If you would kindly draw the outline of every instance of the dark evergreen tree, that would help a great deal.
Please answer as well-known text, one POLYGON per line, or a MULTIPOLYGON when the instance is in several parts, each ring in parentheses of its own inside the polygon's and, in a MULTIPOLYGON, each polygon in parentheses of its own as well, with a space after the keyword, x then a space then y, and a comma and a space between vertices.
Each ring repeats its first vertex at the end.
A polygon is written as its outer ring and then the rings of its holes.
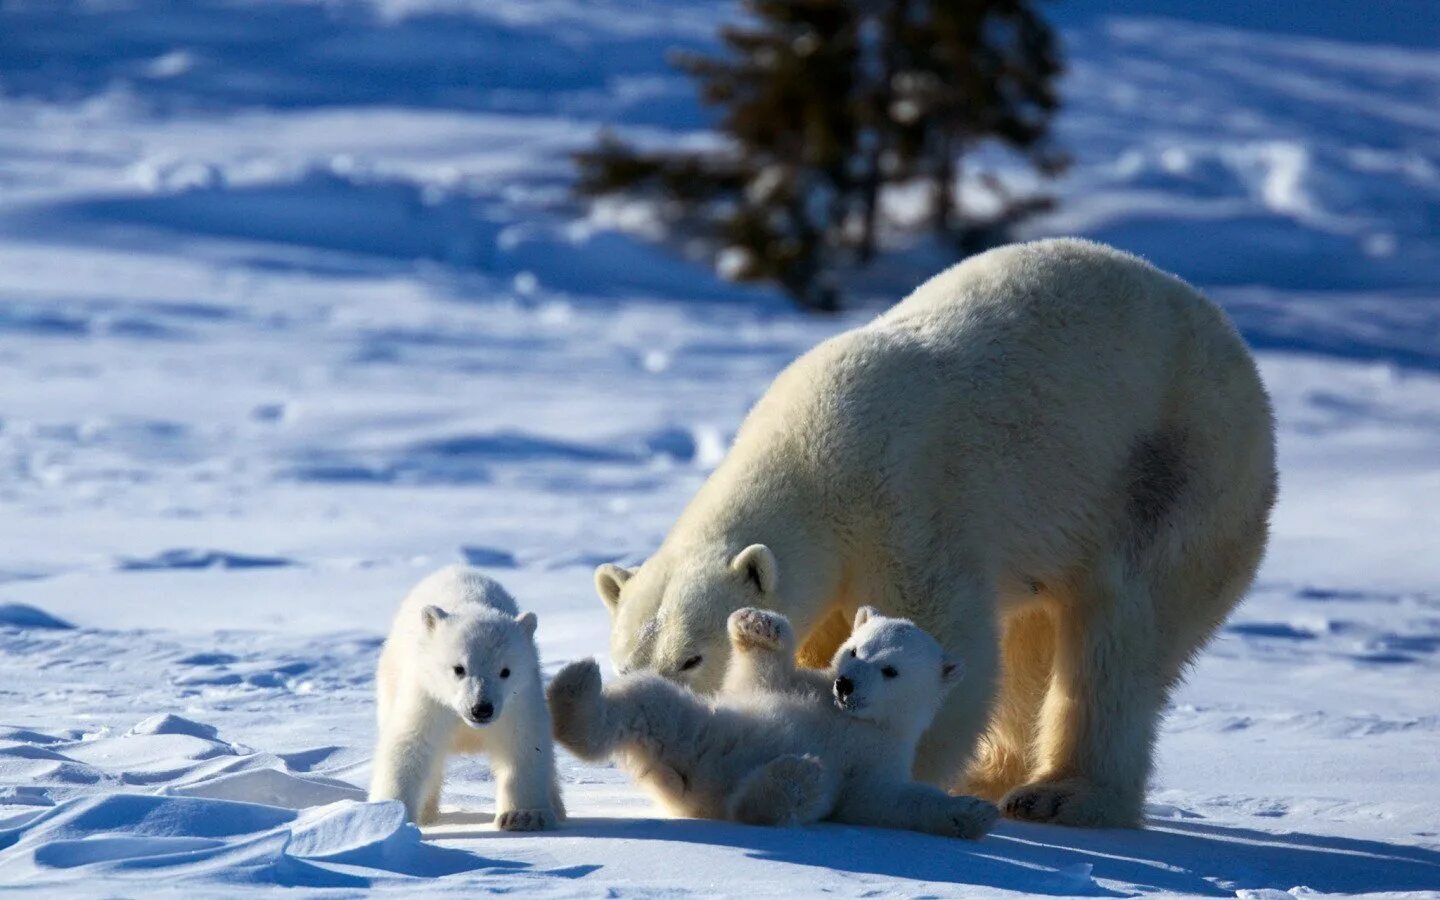
MULTIPOLYGON (((897 143, 905 172, 925 178, 931 185, 931 220, 935 231, 971 250, 978 236, 988 230, 1005 228, 1046 201, 1033 199, 1003 202, 989 221, 966 217, 960 201, 960 166, 969 151, 991 139, 1029 156, 1043 174, 1055 174, 1066 162, 1048 143, 1049 122, 1059 105, 1055 82, 1062 69, 1055 35, 1028 0, 914 0, 918 13, 907 17, 891 39, 899 46, 890 117, 899 135, 897 143)), ((993 191, 1004 192, 996 180, 989 181, 993 191)))
POLYGON ((722 110, 718 128, 729 140, 725 149, 708 152, 636 150, 606 135, 595 150, 579 154, 579 191, 590 196, 619 193, 656 199, 678 229, 713 242, 730 277, 776 281, 805 305, 830 310, 838 302, 831 275, 840 265, 868 263, 877 250, 883 221, 881 200, 887 186, 922 180, 930 185, 932 227, 967 249, 985 229, 1002 228, 1035 205, 1016 201, 982 224, 964 216, 958 193, 959 166, 964 154, 986 140, 999 140, 1031 156, 1045 169, 1055 160, 1045 143, 1059 65, 1053 35, 1028 0, 747 0, 750 22, 722 30, 723 56, 679 56, 675 63, 697 79, 703 101, 722 110))

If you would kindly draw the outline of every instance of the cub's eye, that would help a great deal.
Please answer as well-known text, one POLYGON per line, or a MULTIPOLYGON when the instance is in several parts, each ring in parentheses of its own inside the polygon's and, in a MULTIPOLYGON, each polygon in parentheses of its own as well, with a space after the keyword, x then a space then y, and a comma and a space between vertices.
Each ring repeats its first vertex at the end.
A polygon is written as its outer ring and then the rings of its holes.
POLYGON ((897 670, 890 666, 882 667, 882 674, 885 678, 890 679, 895 678, 898 674, 897 670))
POLYGON ((458 678, 464 677, 466 673, 466 668, 462 665, 455 665, 452 669, 454 675, 458 678))
POLYGON ((510 670, 508 668, 502 668, 498 676, 503 679, 508 678, 510 674, 510 670))
POLYGON ((702 655, 696 655, 684 661, 679 669, 682 671, 688 671, 692 670, 700 665, 703 659, 702 655))
POLYGON ((857 657, 857 651, 852 647, 849 651, 849 655, 852 659, 857 657))

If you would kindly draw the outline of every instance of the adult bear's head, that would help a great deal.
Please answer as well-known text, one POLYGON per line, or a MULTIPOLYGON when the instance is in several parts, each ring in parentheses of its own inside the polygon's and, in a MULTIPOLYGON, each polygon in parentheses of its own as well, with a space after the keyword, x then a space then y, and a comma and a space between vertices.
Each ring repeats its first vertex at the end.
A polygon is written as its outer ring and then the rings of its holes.
POLYGON ((775 556, 766 545, 754 544, 738 550, 719 548, 664 548, 636 570, 612 564, 599 565, 595 573, 596 589, 612 616, 611 658, 619 672, 650 670, 706 693, 718 689, 724 676, 730 648, 725 622, 733 611, 746 607, 773 608, 779 575, 775 556))

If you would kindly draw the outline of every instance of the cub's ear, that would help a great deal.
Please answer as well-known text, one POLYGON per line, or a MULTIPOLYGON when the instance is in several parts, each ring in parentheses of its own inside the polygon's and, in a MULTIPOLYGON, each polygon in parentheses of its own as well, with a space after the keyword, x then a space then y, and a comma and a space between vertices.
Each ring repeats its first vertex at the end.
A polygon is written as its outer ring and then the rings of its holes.
POLYGON ((622 587, 634 574, 635 570, 625 568, 615 564, 607 563, 597 567, 594 577, 597 592, 609 611, 613 615, 618 605, 622 587))
POLYGON ((533 637, 537 629, 538 621, 536 614, 527 610, 516 617, 516 621, 528 635, 533 637))
POLYGON ((764 544, 753 544, 740 551, 730 563, 731 570, 739 573, 753 584, 762 595, 770 595, 775 591, 778 584, 778 563, 772 551, 764 544))
POLYGON ((868 606, 861 606, 857 611, 854 620, 852 630, 857 630, 872 618, 881 616, 880 612, 875 607, 868 606))
POLYGON ((433 630, 438 623, 448 618, 450 615, 438 606, 428 605, 421 610, 421 614, 422 620, 427 630, 433 630))
POLYGON ((964 665, 962 661, 948 656, 943 659, 941 666, 941 683, 948 686, 958 683, 964 675, 964 665))

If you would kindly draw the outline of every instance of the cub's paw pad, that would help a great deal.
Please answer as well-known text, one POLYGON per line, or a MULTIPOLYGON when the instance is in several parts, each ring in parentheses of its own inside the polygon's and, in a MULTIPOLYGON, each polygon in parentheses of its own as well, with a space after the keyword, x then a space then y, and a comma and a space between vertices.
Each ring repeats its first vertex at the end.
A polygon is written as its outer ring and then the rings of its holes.
POLYGON ((732 613, 728 621, 728 629, 732 641, 739 646, 768 650, 780 650, 789 639, 789 625, 785 618, 777 613, 756 608, 744 608, 732 613))
POLYGON ((948 811, 949 831, 956 837, 969 840, 976 840, 988 833, 999 818, 1000 813, 996 806, 986 801, 974 797, 964 796, 957 796, 952 798, 948 811))
POLYGON ((738 793, 732 799, 731 817, 738 821, 755 825, 790 826, 813 823, 821 818, 825 811, 824 765, 813 756, 785 755, 774 758, 746 776, 738 793))
POLYGON ((817 821, 823 813, 825 766, 814 756, 787 755, 773 760, 767 767, 767 774, 779 797, 783 797, 783 805, 788 808, 789 815, 782 817, 788 825, 817 821))
POLYGON ((557 817, 553 811, 548 809, 520 809, 502 812, 497 815, 495 821, 496 826, 499 830, 510 831, 531 831, 552 830, 556 828, 558 822, 557 817))

